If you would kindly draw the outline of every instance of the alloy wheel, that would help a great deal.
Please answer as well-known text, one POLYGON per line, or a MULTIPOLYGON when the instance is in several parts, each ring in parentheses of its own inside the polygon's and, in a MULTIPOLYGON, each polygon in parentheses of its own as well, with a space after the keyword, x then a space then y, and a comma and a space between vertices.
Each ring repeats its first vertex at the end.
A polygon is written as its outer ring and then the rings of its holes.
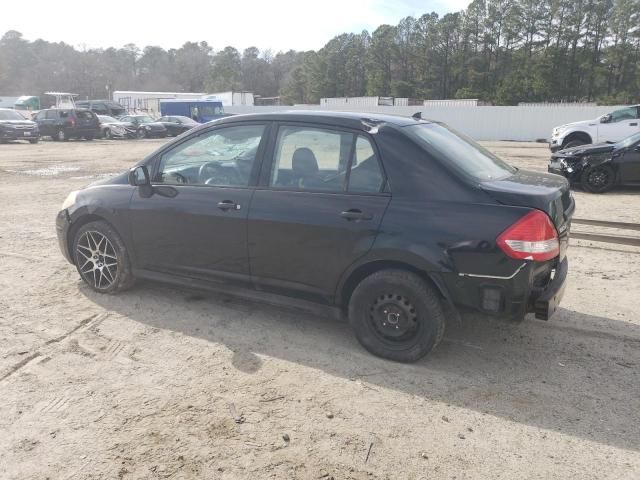
POLYGON ((597 168, 593 170, 588 174, 588 183, 595 189, 599 189, 604 187, 608 183, 609 179, 609 172, 605 169, 597 168))
POLYGON ((79 263, 81 264, 79 269, 81 274, 88 283, 93 283, 94 287, 101 290, 109 288, 115 281, 117 276, 118 270, 117 254, 112 244, 106 236, 99 232, 95 231, 86 231, 78 241, 76 250, 79 263))

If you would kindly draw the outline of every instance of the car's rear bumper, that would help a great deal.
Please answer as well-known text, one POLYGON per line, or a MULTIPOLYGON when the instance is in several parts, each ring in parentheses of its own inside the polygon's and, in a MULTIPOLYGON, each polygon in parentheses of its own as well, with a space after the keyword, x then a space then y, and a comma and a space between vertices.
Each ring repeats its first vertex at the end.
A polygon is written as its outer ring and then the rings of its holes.
POLYGON ((552 279, 545 289, 541 291, 537 297, 533 299, 532 305, 536 318, 543 320, 548 320, 555 312, 563 297, 566 285, 566 281, 568 272, 568 261, 566 257, 556 268, 552 279))
POLYGON ((535 313, 536 318, 548 320, 556 310, 563 296, 568 270, 568 261, 565 256, 562 261, 552 260, 545 263, 525 261, 515 266, 511 275, 499 276, 460 273, 443 276, 452 302, 457 306, 477 311, 507 320, 522 321, 527 313, 535 313))
POLYGON ((30 140, 37 139, 41 136, 38 130, 22 130, 10 131, 4 130, 0 132, 0 140, 30 140))
POLYGON ((68 240, 69 232, 71 225, 70 218, 66 209, 59 212, 56 218, 56 229, 59 247, 63 255, 70 263, 75 264, 70 254, 68 246, 68 240))

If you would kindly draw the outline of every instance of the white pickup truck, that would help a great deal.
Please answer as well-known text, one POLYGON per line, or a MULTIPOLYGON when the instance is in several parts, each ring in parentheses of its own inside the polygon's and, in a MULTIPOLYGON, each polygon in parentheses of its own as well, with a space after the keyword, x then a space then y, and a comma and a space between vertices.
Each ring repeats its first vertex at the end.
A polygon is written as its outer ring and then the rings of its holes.
POLYGON ((561 149, 569 148, 585 144, 609 142, 616 142, 640 132, 640 104, 619 109, 592 120, 575 122, 553 128, 550 144, 550 149, 554 152, 561 149))

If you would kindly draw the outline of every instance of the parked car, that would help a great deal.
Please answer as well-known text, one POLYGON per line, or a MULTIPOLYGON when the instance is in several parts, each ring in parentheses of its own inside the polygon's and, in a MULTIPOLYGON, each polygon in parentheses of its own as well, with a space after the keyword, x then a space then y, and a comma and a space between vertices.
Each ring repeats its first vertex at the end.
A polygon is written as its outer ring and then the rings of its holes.
POLYGON ((617 185, 640 185, 640 132, 618 142, 579 146, 566 149, 553 153, 548 168, 548 172, 564 176, 573 184, 580 184, 585 190, 595 193, 602 193, 617 185))
POLYGON ((130 123, 135 126, 139 138, 154 138, 152 137, 162 138, 167 137, 168 133, 166 128, 163 124, 156 121, 147 115, 125 115, 120 118, 120 121, 130 123))
POLYGON ((127 113, 126 109, 118 103, 111 100, 86 100, 84 101, 76 101, 75 103, 76 107, 89 109, 98 115, 108 115, 116 118, 124 115, 127 113))
POLYGON ((395 116, 347 113, 292 112, 233 116, 200 126, 166 144, 127 172, 69 194, 57 217, 57 234, 63 255, 76 266, 82 279, 96 292, 113 293, 128 288, 136 277, 266 297, 271 301, 289 297, 325 304, 348 318, 360 343, 374 354, 398 361, 415 361, 433 349, 442 338, 446 322, 468 309, 520 322, 529 311, 545 321, 553 314, 563 295, 568 267, 566 254, 574 203, 566 178, 513 168, 473 141, 436 122, 395 116))
POLYGON ((192 128, 196 127, 200 124, 194 120, 188 117, 180 116, 163 116, 157 121, 163 124, 167 130, 169 136, 175 136, 179 135, 192 128))
POLYGON ((97 115, 100 122, 101 136, 108 139, 115 138, 137 138, 138 134, 137 128, 132 123, 119 121, 110 116, 102 115, 97 115))
POLYGON ((99 121, 96 115, 91 111, 84 109, 42 109, 34 118, 38 125, 41 136, 48 136, 57 141, 66 141, 72 138, 79 139, 92 140, 100 137, 101 133, 99 121))
POLYGON ((36 123, 23 117, 20 113, 12 109, 0 108, 0 143, 6 143, 12 140, 27 140, 33 144, 38 143, 40 134, 36 123))
POLYGON ((552 152, 559 150, 587 144, 607 142, 616 142, 624 139, 633 134, 640 132, 640 105, 634 105, 617 110, 592 120, 576 122, 553 128, 550 146, 552 152))

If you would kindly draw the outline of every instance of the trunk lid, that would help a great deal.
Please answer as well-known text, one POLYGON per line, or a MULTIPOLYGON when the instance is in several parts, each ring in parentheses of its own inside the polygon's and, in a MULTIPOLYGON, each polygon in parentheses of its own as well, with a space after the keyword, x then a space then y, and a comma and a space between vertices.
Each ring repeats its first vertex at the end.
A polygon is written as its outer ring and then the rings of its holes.
POLYGON ((481 188, 496 201, 504 205, 521 206, 539 209, 547 213, 557 229, 560 242, 561 258, 565 255, 568 239, 571 219, 575 209, 575 203, 571 194, 568 181, 562 176, 523 170, 519 170, 511 176, 500 180, 492 180, 481 183, 481 188))

